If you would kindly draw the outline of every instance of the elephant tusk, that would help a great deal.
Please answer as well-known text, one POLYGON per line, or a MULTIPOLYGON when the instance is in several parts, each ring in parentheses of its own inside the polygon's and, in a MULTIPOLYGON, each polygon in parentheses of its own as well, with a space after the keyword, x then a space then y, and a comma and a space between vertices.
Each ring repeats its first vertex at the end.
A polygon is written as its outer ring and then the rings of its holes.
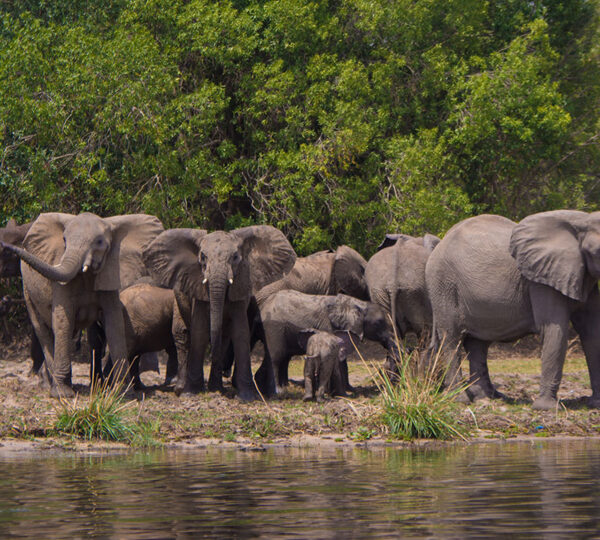
POLYGON ((233 278, 229 278, 229 280, 228 280, 230 285, 233 284, 233 278))
POLYGON ((208 278, 204 278, 202 282, 202 284, 206 284, 208 282, 208 278))
POLYGON ((84 273, 88 271, 89 267, 87 264, 82 267, 82 272, 84 273))

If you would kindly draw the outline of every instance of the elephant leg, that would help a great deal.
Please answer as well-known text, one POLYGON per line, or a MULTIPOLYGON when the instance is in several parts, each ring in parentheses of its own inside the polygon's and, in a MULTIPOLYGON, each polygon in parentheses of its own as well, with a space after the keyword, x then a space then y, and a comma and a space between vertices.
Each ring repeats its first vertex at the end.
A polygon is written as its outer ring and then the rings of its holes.
POLYGON ((90 379, 99 382, 103 381, 105 376, 108 376, 112 367, 112 362, 110 355, 106 355, 106 339, 102 325, 96 322, 87 329, 87 336, 90 349, 90 379), (105 371, 103 374, 103 365, 105 371))
POLYGON ((52 319, 52 326, 54 334, 54 356, 47 359, 48 370, 52 381, 52 385, 50 393, 52 397, 74 397, 74 392, 71 386, 71 361, 75 352, 75 343, 73 338, 75 333, 73 308, 69 296, 64 287, 60 286, 59 290, 55 292, 53 300, 52 319))
POLYGON ((536 409, 546 410, 553 409, 557 406, 557 393, 561 381, 568 339, 568 328, 570 317, 566 298, 559 292, 547 286, 531 283, 530 288, 530 295, 536 327, 541 330, 542 346, 541 360, 542 368, 539 397, 534 400, 532 407, 536 409))
POLYGON ((592 396, 588 403, 595 408, 600 408, 600 334, 597 332, 600 327, 600 294, 596 287, 583 308, 573 313, 571 317, 571 321, 581 340, 587 363, 592 391, 592 396))
POLYGON ((339 390, 335 390, 338 395, 345 395, 345 391, 354 392, 355 388, 350 385, 349 378, 349 372, 347 359, 339 362, 339 366, 334 369, 334 374, 339 372, 340 382, 339 390), (344 393, 341 392, 344 391, 344 393))
POLYGON ((140 376, 140 355, 136 355, 131 359, 129 361, 129 368, 131 376, 133 389, 137 391, 142 391, 146 389, 146 386, 142 382, 140 376))
POLYGON ((306 357, 305 360, 303 375, 304 375, 304 385, 305 393, 304 391, 303 401, 309 401, 313 399, 314 395, 314 390, 313 386, 314 380, 314 359, 306 357))
POLYGON ((266 397, 271 397, 277 393, 277 387, 275 379, 275 374, 271 358, 267 349, 265 348, 264 356, 261 365, 255 374, 255 382, 262 395, 266 397))
POLYGON ((233 344, 230 340, 225 348, 226 351, 223 360, 223 375, 226 377, 230 377, 232 373, 232 369, 234 362, 234 349, 233 344))
MULTIPOLYGON (((425 354, 425 359, 422 368, 424 373, 434 375, 441 367, 443 370, 443 386, 450 389, 455 388, 463 379, 461 367, 462 357, 460 347, 462 340, 460 333, 456 330, 443 330, 434 328, 429 347, 425 354)), ((456 396, 457 401, 466 403, 470 402, 470 398, 466 392, 462 392, 456 396)))
POLYGON ((98 291, 99 302, 104 316, 104 330, 107 342, 114 365, 113 370, 113 375, 114 379, 117 384, 122 383, 127 386, 130 379, 125 331, 122 305, 120 301, 118 291, 98 291))
POLYGON ((316 398, 317 402, 323 402, 325 393, 329 386, 332 381, 332 375, 336 366, 339 362, 337 358, 332 359, 327 357, 325 358, 321 358, 319 373, 319 381, 318 388, 316 394, 316 398))
POLYGON ((346 360, 340 362, 336 360, 331 375, 330 382, 328 386, 330 395, 335 396, 347 396, 346 391, 351 391, 352 393, 355 389, 349 385, 348 378, 348 369, 346 360))
MULTIPOLYGON (((184 320, 177 303, 174 307, 172 327, 172 333, 177 355, 177 379, 174 390, 175 394, 179 396, 184 390, 187 379, 189 357, 191 353, 189 329, 184 320)), ((188 323, 191 324, 191 319, 188 323)))
MULTIPOLYGON (((38 373, 40 378, 40 382, 43 387, 51 388, 52 383, 48 367, 49 364, 47 359, 51 359, 54 354, 54 336, 51 328, 47 326, 35 308, 28 303, 29 315, 34 330, 32 334, 36 336, 36 340, 41 348, 42 360, 41 368, 38 373)), ((37 360, 34 357, 34 366, 37 360)))
MULTIPOLYGON (((190 327, 188 361, 187 378, 183 381, 185 393, 197 393, 205 390, 204 371, 204 357, 209 341, 209 313, 208 304, 194 300, 192 308, 190 327)), ((222 376, 220 382, 222 387, 222 376)))
POLYGON ((177 375, 178 369, 178 361, 177 350, 174 342, 165 349, 167 353, 168 357, 166 369, 165 383, 163 384, 167 385, 171 384, 177 375))
POLYGON ((43 366, 44 360, 44 355, 42 346, 34 330, 32 328, 31 335, 30 355, 32 359, 32 367, 30 373, 33 374, 39 374, 43 366))
POLYGON ((478 399, 499 397, 502 395, 496 391, 490 379, 487 362, 487 355, 489 346, 488 342, 482 341, 471 336, 466 336, 463 342, 464 347, 466 351, 470 367, 470 385, 466 392, 470 399, 474 401, 478 399))
POLYGON ((231 334, 234 347, 235 363, 235 367, 234 378, 239 398, 244 401, 253 401, 256 397, 256 391, 251 369, 250 346, 250 334, 247 315, 247 309, 244 302, 236 302, 237 305, 232 305, 231 314, 231 334))

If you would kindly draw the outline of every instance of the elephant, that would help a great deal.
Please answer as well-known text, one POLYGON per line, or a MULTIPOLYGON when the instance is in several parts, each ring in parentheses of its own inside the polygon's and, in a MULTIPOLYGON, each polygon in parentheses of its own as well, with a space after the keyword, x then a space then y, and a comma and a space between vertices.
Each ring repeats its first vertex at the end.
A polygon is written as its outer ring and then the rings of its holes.
MULTIPOLYGON (((29 222, 18 226, 14 219, 10 219, 5 227, 0 228, 0 242, 14 245, 22 248, 24 239, 33 222, 29 222)), ((12 251, 8 249, 4 249, 0 251, 0 278, 12 278, 21 276, 20 269, 20 261, 18 256, 12 251)), ((44 360, 42 348, 32 327, 31 334, 31 338, 30 355, 33 361, 32 373, 37 373, 41 367, 44 360)), ((5 303, 7 309, 12 303, 5 303)))
POLYGON ((561 379, 567 345, 567 334, 570 321, 580 337, 588 366, 592 390, 591 406, 600 407, 600 299, 597 282, 600 277, 600 212, 589 213, 572 210, 556 210, 530 215, 518 223, 497 215, 482 215, 464 220, 452 227, 429 257, 426 267, 426 284, 433 311, 433 327, 430 348, 431 352, 441 351, 451 359, 447 376, 450 381, 459 371, 458 348, 462 343, 469 361, 471 386, 466 390, 468 398, 500 397, 490 379, 487 364, 487 353, 490 342, 511 341, 533 332, 542 336, 540 393, 531 406, 535 409, 554 409, 557 405, 557 394, 561 379))
POLYGON ((346 362, 346 357, 353 348, 346 332, 334 334, 313 329, 307 329, 300 332, 299 339, 300 348, 306 349, 304 371, 304 384, 305 392, 303 398, 304 402, 314 399, 318 402, 323 402, 325 392, 329 389, 330 395, 346 396, 345 386, 339 364, 346 362))
MULTIPOLYGON (((168 357, 165 384, 169 384, 177 374, 177 354, 173 332, 184 332, 183 321, 178 315, 176 302, 173 290, 160 287, 147 283, 137 283, 119 292, 119 296, 123 312, 127 350, 127 357, 130 364, 133 378, 134 390, 144 389, 139 376, 139 370, 140 357, 145 354, 163 350, 167 352, 168 357)), ((111 363, 109 350, 103 360, 104 366, 111 363)))
POLYGON ((176 339, 179 367, 176 394, 204 391, 203 363, 205 351, 210 341, 212 360, 207 389, 222 391, 223 351, 229 342, 233 342, 235 362, 234 384, 239 398, 245 401, 254 400, 256 394, 250 363, 250 331, 247 315, 248 305, 253 294, 266 285, 280 278, 291 270, 297 257, 294 250, 281 231, 269 225, 253 225, 228 232, 222 231, 209 232, 197 229, 171 229, 158 236, 144 252, 144 260, 151 273, 160 285, 174 289, 179 310, 189 333, 189 355, 176 339))
POLYGON ((124 324, 118 291, 133 283, 146 273, 142 259, 142 249, 164 230, 157 217, 143 214, 125 215, 103 218, 88 212, 75 215, 60 213, 42 213, 33 223, 24 241, 24 249, 7 244, 2 245, 18 255, 21 259, 24 294, 30 318, 43 349, 51 397, 72 397, 74 393, 71 384, 71 362, 73 358, 75 343, 74 337, 78 330, 88 328, 102 317, 105 323, 106 338, 116 364, 115 381, 125 382, 128 378, 124 324))
POLYGON ((392 354, 397 354, 392 325, 383 309, 375 303, 360 300, 344 294, 333 295, 312 295, 290 290, 282 290, 270 296, 260 307, 260 317, 261 331, 265 348, 265 357, 256 377, 267 395, 281 392, 283 387, 288 384, 288 365, 292 356, 304 353, 298 342, 299 333, 306 328, 313 328, 329 332, 350 331, 361 339, 366 338, 380 343, 392 354))
MULTIPOLYGON (((305 257, 297 258, 292 270, 282 278, 265 286, 257 292, 251 300, 248 311, 248 318, 251 330, 251 349, 260 338, 256 335, 254 320, 258 317, 258 306, 262 303, 271 295, 280 290, 296 290, 307 294, 324 295, 331 295, 342 293, 364 300, 369 300, 369 295, 364 275, 367 262, 358 252, 346 245, 342 245, 335 250, 324 250, 305 257)), ((224 360, 224 376, 230 376, 233 359, 232 350, 227 350, 224 360)))
MULTIPOLYGON (((11 218, 5 227, 0 228, 0 242, 17 246, 22 247, 24 239, 33 222, 29 222, 18 226, 15 220, 11 218)), ((12 250, 3 250, 0 254, 0 277, 12 278, 20 276, 20 261, 18 256, 12 250)))
POLYGON ((342 245, 334 251, 327 250, 318 252, 306 257, 298 258, 292 270, 285 276, 279 280, 272 283, 257 292, 256 299, 259 305, 272 294, 280 290, 290 289, 308 294, 321 295, 333 295, 341 293, 364 300, 370 300, 364 275, 367 264, 366 260, 356 251, 348 246, 342 245))
POLYGON ((428 257, 441 239, 428 233, 423 237, 414 237, 402 234, 388 234, 374 255, 369 260, 364 274, 371 300, 382 307, 391 317, 395 324, 399 338, 403 340, 408 332, 414 332, 419 339, 426 339, 430 331, 432 317, 430 304, 425 285, 425 267, 428 257))

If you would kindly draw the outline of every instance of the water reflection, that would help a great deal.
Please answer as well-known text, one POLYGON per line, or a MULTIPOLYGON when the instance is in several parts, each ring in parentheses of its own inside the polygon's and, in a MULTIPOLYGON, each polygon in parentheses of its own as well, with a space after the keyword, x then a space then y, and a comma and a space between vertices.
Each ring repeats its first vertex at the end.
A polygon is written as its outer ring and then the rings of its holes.
POLYGON ((24 459, 0 457, 0 538, 28 536, 126 538, 268 537, 333 538, 382 537, 480 537, 510 533, 520 536, 552 538, 595 535, 600 528, 600 441, 581 441, 478 445, 433 451, 383 450, 277 450, 259 454, 233 451, 172 452, 94 457, 30 456, 24 459))

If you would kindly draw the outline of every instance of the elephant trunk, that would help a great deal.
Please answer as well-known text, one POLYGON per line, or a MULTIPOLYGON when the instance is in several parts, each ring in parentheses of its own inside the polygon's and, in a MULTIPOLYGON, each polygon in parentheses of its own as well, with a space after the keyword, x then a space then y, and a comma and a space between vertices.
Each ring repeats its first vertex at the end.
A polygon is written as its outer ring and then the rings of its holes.
POLYGON ((62 283, 66 283, 72 280, 81 269, 81 251, 74 249, 67 249, 58 265, 54 266, 47 263, 24 249, 8 244, 3 244, 3 247, 8 249, 14 252, 25 262, 48 280, 62 283))
POLYGON ((210 312, 210 331, 211 345, 214 357, 219 358, 221 353, 223 316, 225 298, 227 287, 226 277, 216 276, 209 280, 210 312))

